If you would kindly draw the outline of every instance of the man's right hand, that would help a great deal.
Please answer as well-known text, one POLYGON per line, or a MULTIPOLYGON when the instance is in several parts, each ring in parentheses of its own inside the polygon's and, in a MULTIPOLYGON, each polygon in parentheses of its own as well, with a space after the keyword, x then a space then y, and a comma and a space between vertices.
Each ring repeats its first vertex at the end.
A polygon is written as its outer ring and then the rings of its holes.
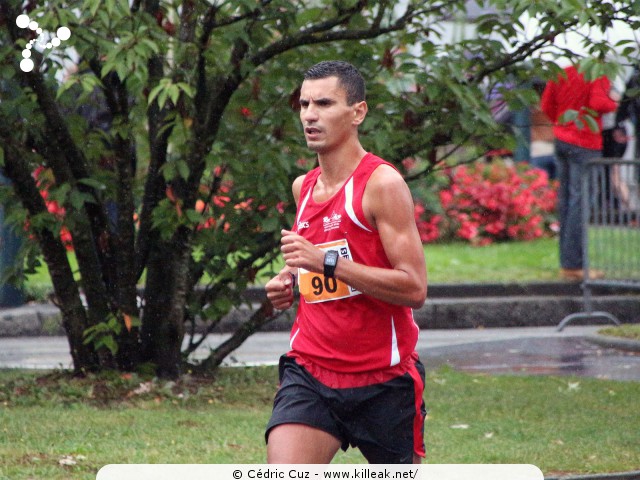
POLYGON ((294 299, 292 274, 288 271, 283 271, 268 281, 265 287, 267 297, 275 309, 282 310, 286 310, 292 306, 294 299))

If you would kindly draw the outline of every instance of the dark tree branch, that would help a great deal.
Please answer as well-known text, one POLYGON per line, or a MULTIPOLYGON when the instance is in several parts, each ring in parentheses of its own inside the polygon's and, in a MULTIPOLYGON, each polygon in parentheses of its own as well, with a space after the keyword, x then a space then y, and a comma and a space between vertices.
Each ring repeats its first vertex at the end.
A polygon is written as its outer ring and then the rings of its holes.
POLYGON ((325 21, 293 34, 286 36, 253 54, 249 59, 250 63, 255 66, 261 65, 272 58, 294 48, 302 46, 348 40, 355 40, 376 38, 382 35, 401 30, 407 26, 407 24, 412 17, 408 13, 401 17, 394 23, 386 27, 377 26, 373 25, 367 29, 330 31, 335 27, 346 22, 349 18, 358 12, 351 9, 349 15, 340 17, 325 21))
POLYGON ((265 300, 257 311, 241 326, 237 329, 231 337, 216 348, 211 355, 194 368, 201 373, 210 372, 216 369, 228 355, 236 349, 250 336, 266 324, 282 315, 284 312, 279 312, 274 315, 273 308, 268 300, 265 300))
POLYGON ((210 7, 205 15, 203 25, 203 33, 200 38, 199 44, 203 46, 207 44, 214 29, 225 27, 241 22, 248 19, 257 19, 273 1, 271 0, 260 0, 259 6, 243 14, 228 17, 221 20, 217 19, 220 8, 214 5, 210 7))
MULTIPOLYGON (((270 242, 264 241, 260 243, 260 248, 252 253, 250 257, 242 260, 238 263, 236 271, 241 272, 245 272, 255 264, 261 258, 266 258, 263 265, 267 264, 274 260, 280 252, 277 249, 278 242, 274 239, 270 242), (269 258, 266 257, 269 252, 271 254, 269 258)), ((234 279, 230 277, 229 278, 220 280, 214 285, 209 287, 200 295, 199 302, 201 310, 207 303, 219 296, 228 286, 234 279)), ((222 319, 222 315, 218 318, 210 321, 202 336, 199 340, 194 340, 195 326, 194 322, 191 330, 192 334, 188 346, 183 354, 188 355, 196 350, 206 339, 207 335, 213 332, 222 319)))
MULTIPOLYGON (((165 196, 166 185, 160 169, 166 164, 169 141, 173 128, 168 119, 169 110, 160 108, 157 102, 153 102, 148 108, 147 112, 148 132, 150 155, 147 177, 144 188, 142 207, 140 214, 140 224, 135 247, 135 277, 140 278, 147 265, 150 251, 158 244, 158 234, 152 227, 152 213, 158 204, 165 196)), ((164 73, 164 57, 156 55, 148 60, 149 84, 150 89, 156 86, 163 77, 164 73)), ((145 6, 145 10, 152 15, 159 8, 157 1, 145 6)))
POLYGON ((197 15, 197 8, 195 0, 183 0, 181 7, 179 32, 178 33, 178 38, 181 43, 193 43, 196 35, 197 15))
POLYGON ((577 25, 577 20, 566 26, 562 31, 548 32, 540 34, 529 41, 522 44, 513 52, 507 52, 495 61, 481 64, 481 68, 468 77, 469 83, 478 83, 483 79, 498 71, 506 69, 506 68, 520 63, 528 58, 535 52, 545 46, 553 43, 553 38, 577 25))

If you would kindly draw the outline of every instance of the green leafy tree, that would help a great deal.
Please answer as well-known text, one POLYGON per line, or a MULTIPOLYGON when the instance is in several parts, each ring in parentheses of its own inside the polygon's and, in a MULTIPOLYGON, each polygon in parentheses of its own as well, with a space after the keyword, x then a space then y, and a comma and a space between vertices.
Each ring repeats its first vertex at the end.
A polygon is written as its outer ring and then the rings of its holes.
MULTIPOLYGON (((47 263, 77 373, 108 368, 131 369, 150 362, 162 377, 176 377, 203 338, 189 334, 212 331, 232 308, 248 303, 243 292, 278 255, 279 230, 292 224, 294 211, 289 190, 292 179, 312 166, 297 120, 297 98, 302 72, 317 60, 339 58, 354 62, 369 80, 370 115, 361 132, 366 147, 399 165, 409 156, 419 161, 410 178, 421 181, 447 157, 469 162, 493 147, 513 142, 513 137, 495 125, 486 97, 495 85, 512 85, 503 94, 513 108, 522 108, 537 100, 528 83, 533 74, 548 79, 558 68, 535 54, 549 48, 559 56, 568 52, 553 48, 555 35, 589 26, 596 32, 610 28, 615 18, 637 28, 636 7, 609 2, 502 1, 480 2, 495 11, 467 21, 474 26, 474 35, 452 41, 443 37, 452 21, 465 18, 465 1, 269 0, 3 0, 0 4, 0 165, 13 184, 2 192, 14 223, 27 226, 31 240, 24 249, 28 271, 41 257, 47 263), (36 46, 63 25, 72 35, 50 48, 36 46), (524 13, 539 20, 538 32, 531 38, 520 37, 524 13), (78 267, 73 272, 60 231, 70 233, 78 267), (15 19, 25 14, 44 31, 21 28, 15 19), (24 72, 28 46, 33 69, 24 72)), ((276 315, 263 300, 226 342, 215 349, 197 368, 214 370, 229 353, 276 315)), ((584 36, 590 74, 614 71, 615 64, 603 61, 615 45, 584 36)), ((625 55, 635 54, 635 45, 619 45, 625 55)))

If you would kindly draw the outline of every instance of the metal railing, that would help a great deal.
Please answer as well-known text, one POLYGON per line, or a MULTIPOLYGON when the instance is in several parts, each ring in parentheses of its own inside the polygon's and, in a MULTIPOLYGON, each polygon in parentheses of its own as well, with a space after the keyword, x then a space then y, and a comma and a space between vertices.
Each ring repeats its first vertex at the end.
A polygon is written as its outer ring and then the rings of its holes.
POLYGON ((556 330, 561 331, 567 324, 576 319, 604 318, 617 325, 621 323, 617 317, 606 311, 593 311, 592 288, 598 286, 640 289, 640 159, 628 160, 604 158, 590 161, 584 170, 582 181, 583 253, 583 311, 566 316, 559 324, 556 330))

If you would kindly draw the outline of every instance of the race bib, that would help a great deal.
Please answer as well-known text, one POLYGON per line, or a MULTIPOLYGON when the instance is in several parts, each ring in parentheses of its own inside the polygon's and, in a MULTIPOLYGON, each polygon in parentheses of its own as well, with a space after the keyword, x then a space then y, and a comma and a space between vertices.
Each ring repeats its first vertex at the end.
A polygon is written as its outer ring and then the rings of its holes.
MULTIPOLYGON (((320 273, 311 272, 302 268, 298 268, 298 278, 300 295, 305 299, 307 303, 314 303, 337 300, 357 295, 361 293, 345 283, 334 278, 328 278, 320 273)), ((346 239, 344 239, 322 244, 316 245, 325 252, 329 250, 336 250, 339 254, 340 258, 351 260, 351 256, 348 244, 346 239)))

